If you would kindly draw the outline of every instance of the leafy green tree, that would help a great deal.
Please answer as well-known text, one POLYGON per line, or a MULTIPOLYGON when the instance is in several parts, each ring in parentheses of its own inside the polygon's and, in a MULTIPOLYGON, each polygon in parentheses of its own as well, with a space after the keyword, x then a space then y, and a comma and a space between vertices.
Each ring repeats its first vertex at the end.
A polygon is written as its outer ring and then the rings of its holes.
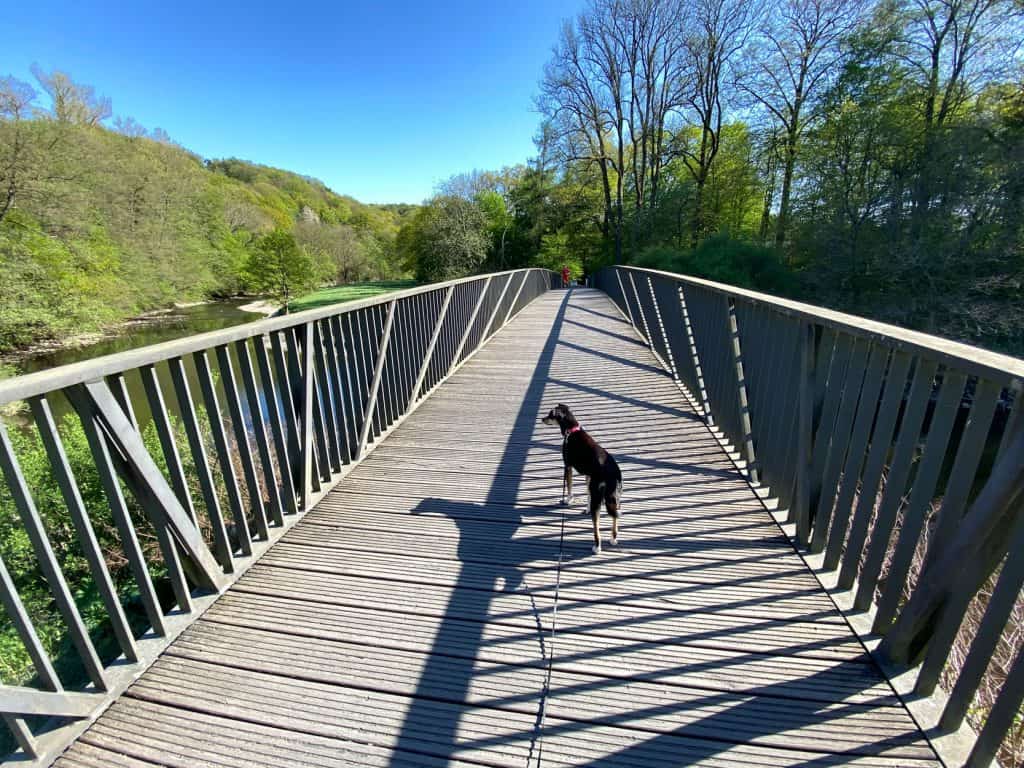
POLYGON ((292 297, 310 290, 318 285, 324 277, 323 263, 319 263, 304 249, 299 247, 293 234, 283 229, 275 229, 258 240, 246 266, 246 270, 252 287, 256 290, 267 294, 283 305, 286 311, 292 297))
POLYGON ((406 268, 414 270, 418 281, 423 282, 442 281, 474 273, 482 266, 488 254, 489 236, 486 217, 476 203, 456 196, 437 196, 417 212, 399 233, 398 240, 406 268))

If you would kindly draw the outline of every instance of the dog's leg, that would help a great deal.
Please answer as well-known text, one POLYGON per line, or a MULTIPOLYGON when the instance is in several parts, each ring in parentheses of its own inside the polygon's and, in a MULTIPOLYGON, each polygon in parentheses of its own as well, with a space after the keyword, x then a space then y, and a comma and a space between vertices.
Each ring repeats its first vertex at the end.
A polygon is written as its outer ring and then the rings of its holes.
POLYGON ((613 497, 606 499, 606 506, 612 519, 612 528, 610 542, 611 546, 616 546, 618 542, 619 508, 618 501, 613 497))
POLYGON ((591 492, 590 501, 590 509, 593 528, 593 533, 594 541, 593 550, 594 554, 600 554, 602 550, 601 534, 600 527, 600 506, 601 500, 599 495, 591 492))
POLYGON ((564 494, 562 500, 563 506, 571 506, 573 501, 572 482, 573 484, 573 471, 571 466, 566 465, 564 469, 564 477, 563 486, 564 494))

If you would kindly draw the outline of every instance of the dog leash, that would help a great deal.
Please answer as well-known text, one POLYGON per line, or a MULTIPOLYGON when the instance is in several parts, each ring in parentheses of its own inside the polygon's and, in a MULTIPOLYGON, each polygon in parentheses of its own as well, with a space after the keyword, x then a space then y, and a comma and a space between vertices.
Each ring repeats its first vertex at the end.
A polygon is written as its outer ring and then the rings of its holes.
MULTIPOLYGON (((546 705, 550 689, 555 648, 555 637, 557 625, 557 617, 560 589, 560 579, 564 550, 564 540, 566 516, 564 507, 561 512, 559 551, 558 561, 556 569, 556 579, 551 629, 548 652, 548 658, 539 709, 536 727, 538 734, 536 741, 538 748, 537 761, 536 766, 540 768, 543 754, 543 738, 546 715, 546 705)), ((533 744, 527 758, 527 768, 529 768, 533 744)))

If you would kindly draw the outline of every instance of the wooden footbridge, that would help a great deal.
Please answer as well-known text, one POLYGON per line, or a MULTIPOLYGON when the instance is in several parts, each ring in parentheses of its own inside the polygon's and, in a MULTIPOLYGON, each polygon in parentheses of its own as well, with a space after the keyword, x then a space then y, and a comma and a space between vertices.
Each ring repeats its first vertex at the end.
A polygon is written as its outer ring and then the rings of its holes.
POLYGON ((0 431, 0 464, 32 558, 54 602, 48 616, 30 615, 20 595, 33 586, 0 563, 6 637, 20 640, 36 674, 0 688, 0 711, 20 747, 9 761, 72 768, 178 766, 887 766, 988 765, 1021 705, 1024 663, 1018 658, 979 736, 962 724, 1024 580, 1024 419, 1019 418, 1024 362, 856 318, 674 275, 618 267, 597 275, 597 289, 555 290, 551 272, 524 270, 428 286, 374 300, 258 322, 0 383, 0 403, 27 402, 21 422, 0 431), (593 556, 585 500, 562 508, 560 435, 538 418, 560 401, 617 457, 625 477, 622 541, 593 556), (52 414, 67 399, 89 445, 98 485, 85 492, 52 414), (62 504, 45 507, 17 456, 23 433, 42 442, 62 504), (968 605, 997 568, 1000 574, 963 665, 946 663, 968 605), (64 553, 70 540, 89 585, 74 583, 64 553))

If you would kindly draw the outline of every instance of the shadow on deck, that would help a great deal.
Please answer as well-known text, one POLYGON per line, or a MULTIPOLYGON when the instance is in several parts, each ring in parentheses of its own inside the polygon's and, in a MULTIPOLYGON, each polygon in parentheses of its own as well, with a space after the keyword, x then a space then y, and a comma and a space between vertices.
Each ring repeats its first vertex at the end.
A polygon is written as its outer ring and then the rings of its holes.
POLYGON ((939 765, 931 748, 830 600, 682 394, 601 293, 578 290, 545 295, 525 311, 425 403, 185 633, 57 762, 58 766, 241 765, 510 766, 828 765, 907 766, 939 765), (537 419, 558 401, 568 403, 588 430, 619 459, 625 477, 623 541, 600 556, 590 554, 590 524, 582 501, 567 511, 557 505, 561 482, 560 436, 537 419))

